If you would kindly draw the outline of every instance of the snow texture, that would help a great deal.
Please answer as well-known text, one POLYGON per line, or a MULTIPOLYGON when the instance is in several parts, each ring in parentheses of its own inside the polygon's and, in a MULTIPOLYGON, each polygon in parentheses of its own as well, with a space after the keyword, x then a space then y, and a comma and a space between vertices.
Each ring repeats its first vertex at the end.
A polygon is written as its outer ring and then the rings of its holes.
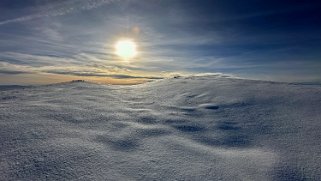
POLYGON ((0 180, 230 180, 321 180, 321 86, 256 81, 210 76, 201 77, 181 77, 174 79, 159 80, 139 85, 129 86, 102 85, 84 82, 75 82, 33 87, 0 87, 0 180))

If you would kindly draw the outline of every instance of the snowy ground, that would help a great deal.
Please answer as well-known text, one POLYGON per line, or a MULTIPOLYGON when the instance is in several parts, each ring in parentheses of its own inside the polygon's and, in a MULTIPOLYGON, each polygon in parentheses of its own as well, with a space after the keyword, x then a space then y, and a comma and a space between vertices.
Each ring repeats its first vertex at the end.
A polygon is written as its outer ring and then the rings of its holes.
POLYGON ((2 87, 0 91, 0 180, 168 180, 321 180, 321 85, 302 85, 255 81, 207 76, 160 80, 133 86, 112 86, 78 82, 34 87, 2 87))

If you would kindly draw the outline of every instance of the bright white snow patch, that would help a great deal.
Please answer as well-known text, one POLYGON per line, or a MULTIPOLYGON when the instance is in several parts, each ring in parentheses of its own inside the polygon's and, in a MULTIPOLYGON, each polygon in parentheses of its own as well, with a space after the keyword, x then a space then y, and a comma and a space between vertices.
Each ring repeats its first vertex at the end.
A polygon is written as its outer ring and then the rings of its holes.
POLYGON ((211 76, 198 76, 163 80, 132 86, 108 86, 79 82, 33 87, 2 87, 0 91, 0 180, 136 180, 320 180, 321 166, 321 112, 321 86, 299 85, 245 80, 211 76))

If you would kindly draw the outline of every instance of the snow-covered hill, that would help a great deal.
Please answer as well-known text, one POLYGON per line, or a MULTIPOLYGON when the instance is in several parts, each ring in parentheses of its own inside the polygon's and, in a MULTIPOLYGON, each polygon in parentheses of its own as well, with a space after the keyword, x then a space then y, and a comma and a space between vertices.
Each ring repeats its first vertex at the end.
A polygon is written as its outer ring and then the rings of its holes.
POLYGON ((66 83, 46 86, 5 88, 0 91, 0 180, 148 180, 317 180, 321 180, 321 86, 265 82, 207 76, 160 80, 133 86, 117 86, 101 85, 83 82, 66 83))

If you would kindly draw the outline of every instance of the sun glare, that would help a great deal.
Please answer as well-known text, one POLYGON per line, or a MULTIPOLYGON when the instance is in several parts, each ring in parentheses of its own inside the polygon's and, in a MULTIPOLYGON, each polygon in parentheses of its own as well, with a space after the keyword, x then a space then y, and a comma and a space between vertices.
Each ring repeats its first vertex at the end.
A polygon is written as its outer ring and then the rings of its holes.
POLYGON ((137 48, 137 46, 135 42, 131 40, 127 39, 125 40, 119 40, 115 45, 115 54, 119 56, 124 59, 129 59, 135 57, 137 54, 136 46, 137 48))

